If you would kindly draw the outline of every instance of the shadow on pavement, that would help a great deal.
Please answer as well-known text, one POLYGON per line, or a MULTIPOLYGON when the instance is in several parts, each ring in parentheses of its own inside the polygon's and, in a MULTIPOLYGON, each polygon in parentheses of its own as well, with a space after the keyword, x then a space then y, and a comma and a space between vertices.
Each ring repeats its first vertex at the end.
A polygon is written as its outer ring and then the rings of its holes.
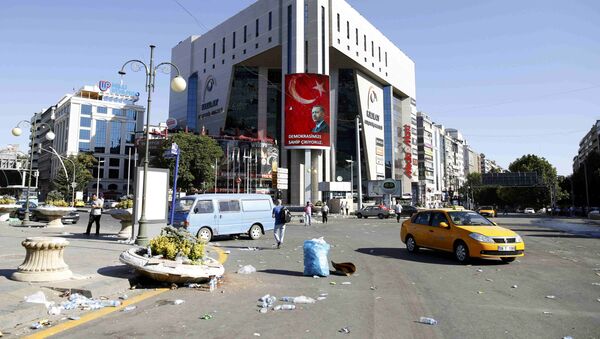
MULTIPOLYGON (((420 249, 418 253, 412 254, 407 252, 405 248, 360 248, 355 251, 361 253, 386 258, 395 259, 432 264, 439 264, 459 266, 462 265, 456 261, 452 253, 445 252, 426 249, 420 249)), ((478 265, 504 265, 503 261, 492 259, 471 258, 469 264, 478 265)))
POLYGON ((98 274, 109 277, 121 278, 125 278, 130 279, 136 276, 133 269, 126 265, 117 265, 111 266, 103 267, 97 270, 98 274))
POLYGON ((4 276, 5 278, 10 279, 11 275, 18 270, 14 269, 0 269, 0 276, 4 276))
POLYGON ((249 248, 250 248, 258 250, 273 250, 276 248, 274 247, 269 247, 251 246, 218 246, 219 248, 226 249, 238 249, 242 250, 253 251, 248 249, 249 248))
POLYGON ((271 274, 285 275, 292 276, 304 276, 303 272, 298 271, 294 271, 275 269, 268 269, 264 270, 257 271, 259 272, 271 274))
POLYGON ((570 234, 565 233, 561 234, 528 234, 524 236, 528 237, 532 237, 553 238, 571 238, 575 239, 580 238, 586 239, 584 238, 594 238, 594 236, 593 235, 579 234, 570 234))
POLYGON ((567 233, 561 230, 551 229, 536 228, 538 229, 519 228, 517 225, 516 227, 512 227, 509 229, 523 232, 542 232, 561 233, 567 233))

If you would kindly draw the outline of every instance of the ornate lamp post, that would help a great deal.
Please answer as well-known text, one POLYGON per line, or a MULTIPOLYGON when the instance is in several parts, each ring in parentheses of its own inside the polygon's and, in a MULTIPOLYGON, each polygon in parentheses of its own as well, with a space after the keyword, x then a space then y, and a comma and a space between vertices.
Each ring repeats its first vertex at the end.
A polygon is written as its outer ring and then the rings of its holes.
MULTIPOLYGON (((22 222, 23 226, 30 226, 30 218, 29 199, 31 187, 31 180, 33 169, 33 161, 35 134, 38 128, 49 128, 45 135, 46 139, 50 141, 54 140, 55 136, 51 125, 44 123, 37 124, 37 113, 33 120, 33 124, 29 121, 25 120, 20 121, 17 126, 12 129, 12 134, 17 137, 22 134, 22 130, 20 127, 21 123, 26 123, 30 125, 30 155, 28 173, 28 180, 26 200, 26 208, 24 214, 24 218, 22 222)), ((54 112, 52 113, 52 117, 54 117, 54 112)), ((51 109, 54 111, 55 106, 51 109)))
POLYGON ((146 117, 144 163, 142 189, 142 199, 141 214, 139 222, 139 228, 138 235, 136 239, 136 244, 142 246, 146 246, 149 242, 147 235, 146 203, 147 183, 147 176, 149 160, 149 122, 151 107, 151 93, 154 91, 156 71, 163 66, 168 66, 172 67, 176 70, 177 76, 171 80, 171 89, 176 92, 183 92, 186 88, 186 82, 181 76, 178 67, 172 63, 168 62, 162 62, 154 67, 153 53, 155 46, 150 44, 150 61, 148 65, 139 60, 133 59, 124 63, 121 69, 118 73, 122 76, 126 74, 124 70, 128 64, 132 64, 133 71, 139 71, 143 67, 145 71, 146 79, 145 89, 148 94, 147 100, 146 117))

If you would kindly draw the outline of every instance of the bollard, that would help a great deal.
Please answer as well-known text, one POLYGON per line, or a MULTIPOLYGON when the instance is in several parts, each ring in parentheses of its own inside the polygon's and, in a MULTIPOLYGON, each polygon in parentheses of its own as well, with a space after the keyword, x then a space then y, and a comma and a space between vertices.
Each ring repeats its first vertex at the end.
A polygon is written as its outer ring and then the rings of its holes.
POLYGON ((26 250, 26 257, 23 263, 18 267, 17 272, 13 273, 11 277, 12 280, 28 282, 44 282, 62 280, 71 278, 73 274, 64 260, 63 256, 65 247, 70 243, 66 239, 55 237, 30 237, 23 241, 22 245, 26 250))

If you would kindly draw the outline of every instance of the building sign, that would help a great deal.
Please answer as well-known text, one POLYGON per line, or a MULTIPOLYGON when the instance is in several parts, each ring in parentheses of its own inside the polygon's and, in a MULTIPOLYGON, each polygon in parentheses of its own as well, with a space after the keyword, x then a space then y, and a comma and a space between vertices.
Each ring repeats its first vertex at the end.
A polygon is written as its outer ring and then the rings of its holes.
POLYGON ((201 105, 200 106, 200 112, 201 110, 200 118, 203 119, 223 112, 222 104, 220 101, 218 96, 223 94, 217 91, 217 86, 215 78, 211 74, 206 78, 205 82, 201 105))
POLYGON ((359 98, 363 135, 363 139, 365 147, 361 150, 365 155, 367 167, 367 180, 385 179, 385 159, 383 119, 384 115, 383 88, 375 81, 357 71, 356 76, 359 98))
POLYGON ((100 91, 104 92, 110 89, 111 85, 112 85, 110 81, 101 80, 100 82, 99 80, 98 86, 100 90, 100 91))
POLYGON ((135 97, 134 102, 138 99, 141 93, 129 90, 128 90, 126 85, 120 85, 112 83, 109 81, 102 80, 98 82, 98 86, 99 90, 103 92, 107 92, 113 95, 117 95, 135 97))
POLYGON ((412 161, 411 138, 411 126, 407 124, 403 126, 404 132, 403 138, 404 148, 404 157, 405 163, 404 172, 407 177, 412 178, 412 165, 413 161, 412 161))
POLYGON ((284 146, 289 149, 329 149, 330 145, 330 114, 329 77, 326 75, 303 73, 297 74, 287 74, 285 77, 285 136, 284 146))

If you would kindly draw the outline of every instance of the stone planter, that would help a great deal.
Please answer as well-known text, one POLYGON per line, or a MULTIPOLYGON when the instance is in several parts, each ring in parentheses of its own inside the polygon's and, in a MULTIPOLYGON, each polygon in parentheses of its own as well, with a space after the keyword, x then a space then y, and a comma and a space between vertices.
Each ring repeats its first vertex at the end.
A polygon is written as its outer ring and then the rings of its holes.
POLYGON ((0 207, 0 221, 8 221, 9 217, 9 214, 14 211, 21 207, 21 205, 13 204, 1 204, 0 207))
POLYGON ((62 217, 76 210, 75 208, 69 207, 44 206, 43 206, 35 208, 35 212, 40 214, 47 218, 49 222, 46 226, 50 228, 55 227, 64 227, 61 220, 62 217))
POLYGON ((127 209, 113 209, 106 213, 110 214, 114 218, 120 220, 121 225, 121 229, 118 234, 118 237, 124 239, 128 239, 131 237, 133 220, 133 208, 127 209))
POLYGON ((12 274, 11 279, 19 281, 30 282, 45 282, 69 279, 73 276, 63 257, 64 249, 69 243, 66 239, 54 237, 30 237, 23 241, 22 245, 26 250, 26 257, 24 261, 18 268, 17 272, 12 274))
POLYGON ((225 273, 223 265, 213 258, 207 257, 203 260, 203 264, 199 265, 183 264, 172 260, 143 257, 147 249, 135 247, 128 250, 122 253, 119 258, 121 262, 135 268, 138 272, 155 280, 163 282, 176 283, 196 282, 206 280, 213 276, 221 276, 225 273))

